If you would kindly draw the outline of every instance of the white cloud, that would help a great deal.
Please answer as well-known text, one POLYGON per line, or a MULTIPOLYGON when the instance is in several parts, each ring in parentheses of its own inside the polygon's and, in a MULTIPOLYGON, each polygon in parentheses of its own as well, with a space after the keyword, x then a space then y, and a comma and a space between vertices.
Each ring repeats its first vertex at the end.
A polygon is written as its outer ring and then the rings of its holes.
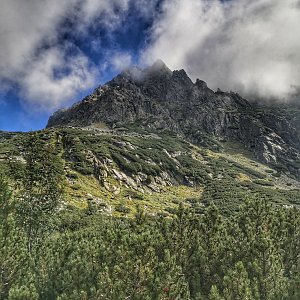
POLYGON ((107 1, 103 0, 84 0, 82 3, 82 8, 80 12, 82 16, 83 23, 90 23, 94 19, 102 15, 102 18, 100 18, 100 22, 105 25, 109 28, 113 28, 118 25, 122 18, 123 13, 127 11, 129 7, 130 0, 111 0, 107 1))
POLYGON ((27 1, 19 0, 1 0, 0 7, 0 41, 1 45, 0 50, 0 77, 9 79, 14 77, 18 73, 22 72, 23 68, 30 62, 34 51, 43 39, 51 40, 56 38, 55 28, 69 6, 68 1, 64 0, 43 1, 37 0, 31 0, 27 1))
POLYGON ((25 98, 26 106, 31 107, 31 105, 47 110, 52 110, 58 107, 75 96, 78 91, 83 91, 91 86, 97 74, 96 67, 91 65, 87 57, 77 51, 70 56, 69 48, 64 41, 59 41, 59 34, 61 22, 68 18, 78 24, 73 28, 75 33, 83 34, 87 27, 93 24, 100 24, 108 29, 112 29, 118 26, 129 5, 129 0, 25 0, 0 0, 0 90, 6 90, 11 85, 20 87, 20 95, 25 98), (55 72, 59 69, 63 70, 66 67, 70 72, 61 72, 60 78, 55 78, 55 72))
POLYGON ((112 55, 110 63, 115 71, 122 71, 132 65, 132 57, 129 53, 123 52, 119 52, 112 55))
POLYGON ((144 51, 142 59, 149 62, 161 57, 171 68, 185 68, 193 78, 199 77, 204 80, 215 89, 219 87, 226 90, 236 90, 246 95, 253 95, 263 97, 287 98, 300 84, 300 15, 299 0, 255 0, 251 1, 243 0, 234 0, 223 3, 217 0, 166 0, 163 6, 162 13, 154 24, 151 33, 151 42, 148 48, 144 51))
POLYGON ((87 58, 80 54, 66 58, 64 51, 60 48, 52 48, 46 51, 31 64, 32 69, 28 70, 20 82, 25 98, 36 109, 41 109, 52 110, 60 106, 64 101, 74 98, 77 93, 92 87, 95 83, 96 72, 95 68, 91 66, 87 58))
POLYGON ((157 14, 157 8, 158 4, 162 1, 158 0, 132 0, 138 12, 146 19, 148 19, 155 18, 157 14))

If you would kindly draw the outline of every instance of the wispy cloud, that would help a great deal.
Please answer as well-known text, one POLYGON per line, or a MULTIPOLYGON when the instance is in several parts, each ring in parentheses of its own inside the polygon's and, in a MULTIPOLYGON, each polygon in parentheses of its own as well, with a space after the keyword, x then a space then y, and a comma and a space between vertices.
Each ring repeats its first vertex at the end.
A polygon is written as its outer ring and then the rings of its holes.
POLYGON ((132 57, 130 53, 124 52, 117 52, 115 53, 111 53, 111 62, 113 69, 117 71, 121 71, 127 68, 132 65, 132 57))
POLYGON ((109 48, 101 39, 101 35, 89 36, 85 46, 91 50, 84 52, 76 46, 76 38, 88 35, 90 29, 93 33, 104 29, 109 33, 124 25, 128 26, 126 17, 131 13, 138 14, 145 20, 155 20, 149 31, 150 41, 141 55, 141 64, 161 58, 173 69, 185 68, 194 79, 198 77, 207 81, 210 86, 227 90, 237 90, 244 94, 265 97, 288 98, 290 94, 299 89, 300 83, 300 9, 299 0, 233 0, 229 1, 211 0, 35 0, 1 0, 0 8, 0 91, 13 87, 18 89, 20 97, 27 107, 33 107, 47 111, 56 109, 71 100, 76 100, 78 94, 88 90, 100 81, 101 72, 111 69, 118 71, 129 66, 133 62, 132 53, 119 47, 109 48), (103 51, 101 64, 90 56, 96 54, 103 51), (67 36, 73 34, 74 40, 62 37, 63 33, 67 36), (157 4, 161 4, 161 9, 157 10, 157 4))
POLYGON ((31 69, 25 72, 24 76, 19 80, 26 100, 28 102, 37 109, 42 109, 52 110, 60 106, 64 100, 75 98, 76 95, 82 91, 93 86, 95 82, 97 71, 95 67, 91 65, 87 57, 79 53, 68 57, 65 53, 64 49, 57 47, 44 51, 35 61, 31 62, 31 69))
POLYGON ((172 68, 185 68, 193 78, 199 77, 205 80, 215 89, 219 87, 226 90, 237 90, 245 95, 258 97, 288 99, 300 84, 300 11, 299 0, 255 0, 251 1, 243 0, 233 0, 226 2, 215 0, 166 0, 163 5, 162 12, 154 24, 151 31, 151 43, 143 53, 142 60, 150 62, 160 57, 172 68))
MULTIPOLYGON (((56 27, 61 19, 65 14, 70 4, 65 0, 42 1, 34 0, 29 1, 15 0, 3 0, 0 4, 0 41, 1 45, 0 50, 0 74, 1 78, 12 79, 17 75, 19 76, 26 67, 30 63, 35 50, 43 42, 54 42, 56 35, 56 27)), ((70 3, 75 1, 69 0, 70 3)))
MULTIPOLYGON (((67 101, 73 99, 78 92, 89 89, 99 77, 98 68, 88 56, 76 48, 76 43, 70 46, 71 41, 61 37, 61 33, 69 29, 66 21, 72 24, 71 30, 73 35, 85 35, 91 27, 112 31, 121 24, 130 6, 134 5, 137 9, 141 10, 144 0, 135 1, 131 0, 33 0, 26 1, 22 0, 1 0, 0 6, 0 91, 12 87, 18 87, 22 101, 26 102, 26 106, 47 110, 52 110, 63 105, 67 101)), ((111 63, 114 68, 119 69, 124 65, 128 65, 131 61, 129 54, 119 52, 111 56, 111 63)), ((87 43, 91 42, 90 48, 101 46, 101 41, 89 36, 87 43)), ((149 1, 149 10, 151 5, 158 0, 149 1)))

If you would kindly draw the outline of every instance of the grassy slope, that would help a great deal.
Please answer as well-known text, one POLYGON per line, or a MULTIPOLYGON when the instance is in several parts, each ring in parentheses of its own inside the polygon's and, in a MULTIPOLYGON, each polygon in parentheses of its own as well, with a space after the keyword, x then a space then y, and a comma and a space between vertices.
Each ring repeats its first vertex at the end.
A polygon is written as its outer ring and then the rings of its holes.
MULTIPOLYGON (((134 214, 137 205, 141 205, 151 214, 171 215, 175 207, 181 202, 199 209, 208 202, 213 201, 222 208, 225 212, 234 211, 238 204, 250 195, 258 193, 275 202, 287 204, 299 204, 300 194, 300 183, 276 172, 268 167, 257 162, 241 145, 231 142, 223 142, 223 151, 215 152, 208 149, 190 144, 169 133, 155 133, 142 132, 138 134, 125 131, 107 131, 70 128, 40 131, 40 136, 45 142, 55 144, 58 156, 64 166, 65 178, 65 195, 66 203, 85 209, 89 203, 97 209, 116 216, 134 214)), ((2 134, 0 138, 0 168, 9 173, 9 160, 16 160, 22 168, 22 145, 26 134, 17 133, 13 134, 2 134)))

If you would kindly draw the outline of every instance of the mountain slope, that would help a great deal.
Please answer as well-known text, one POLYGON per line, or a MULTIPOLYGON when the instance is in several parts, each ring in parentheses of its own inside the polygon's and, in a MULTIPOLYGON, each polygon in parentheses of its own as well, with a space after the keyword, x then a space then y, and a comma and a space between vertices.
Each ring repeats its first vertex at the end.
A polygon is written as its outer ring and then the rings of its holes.
POLYGON ((297 166, 299 159, 300 143, 298 131, 294 123, 290 122, 286 116, 277 114, 275 109, 264 109, 250 103, 239 95, 232 92, 213 91, 207 87, 206 83, 200 80, 193 83, 184 70, 174 71, 169 70, 162 61, 158 61, 152 66, 143 70, 137 68, 133 68, 123 72, 111 81, 95 90, 93 94, 68 109, 56 112, 49 120, 47 127, 74 126, 106 126, 110 128, 117 128, 130 124, 134 127, 139 128, 159 130, 168 130, 178 134, 190 142, 216 149, 221 146, 215 141, 235 141, 240 143, 255 155, 258 160, 271 166, 288 172, 299 178, 300 174, 297 166), (212 141, 207 145, 207 135, 212 141))
MULTIPOLYGON (((63 166, 65 204, 82 208, 93 206, 98 210, 110 215, 132 215, 136 210, 136 205, 141 205, 152 215, 160 214, 170 216, 179 203, 196 208, 199 213, 208 203, 213 202, 221 208, 224 213, 233 213, 250 195, 256 195, 282 205, 300 205, 299 156, 299 110, 297 106, 283 105, 275 107, 265 106, 250 103, 237 94, 210 90, 203 81, 192 82, 184 71, 171 71, 160 61, 145 70, 135 68, 125 71, 82 101, 65 110, 58 111, 49 119, 48 128, 35 133, 42 143, 53 146, 60 164, 63 166)), ((18 175, 25 167, 26 141, 31 134, 0 132, 0 166, 11 179, 12 184, 18 183, 18 175)))
MULTIPOLYGON (((244 149, 242 145, 229 142, 223 142, 224 151, 220 152, 211 150, 206 147, 194 145, 169 132, 159 132, 142 130, 138 133, 127 130, 105 130, 92 127, 68 128, 61 127, 36 132, 38 139, 47 145, 53 145, 63 169, 65 204, 83 208, 91 205, 106 214, 119 215, 132 215, 136 210, 137 205, 144 207, 148 213, 153 215, 160 214, 169 216, 180 203, 194 207, 199 211, 212 201, 221 208, 224 213, 233 213, 248 196, 258 194, 269 201, 286 205, 299 205, 300 191, 300 182, 279 173, 263 164, 257 162, 250 152, 244 149)), ((25 165, 23 154, 26 150, 26 140, 30 134, 18 133, 3 134, 0 137, 0 166, 10 177, 14 182, 18 180, 16 172, 22 171, 25 165)))

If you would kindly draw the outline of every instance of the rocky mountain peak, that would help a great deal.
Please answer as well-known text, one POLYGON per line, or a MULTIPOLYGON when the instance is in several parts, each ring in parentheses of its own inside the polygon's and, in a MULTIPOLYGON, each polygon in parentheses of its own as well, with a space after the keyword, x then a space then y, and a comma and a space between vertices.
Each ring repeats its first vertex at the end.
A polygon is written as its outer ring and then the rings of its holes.
POLYGON ((157 74, 170 75, 168 76, 172 75, 172 72, 162 60, 158 59, 159 60, 155 61, 153 65, 146 69, 145 70, 146 73, 153 74, 157 74))
POLYGON ((148 67, 143 69, 139 67, 135 66, 129 68, 124 70, 122 73, 112 80, 112 82, 119 81, 123 79, 132 81, 136 83, 143 83, 148 80, 150 79, 157 78, 159 81, 163 78, 169 78, 172 76, 172 72, 166 65, 162 60, 157 60, 154 64, 148 67))
POLYGON ((185 71, 186 70, 180 69, 182 70, 174 70, 172 74, 173 80, 180 84, 186 85, 192 87, 193 83, 191 79, 189 77, 185 71))
POLYGON ((207 87, 207 83, 204 81, 197 78, 196 81, 196 83, 195 83, 197 87, 199 87, 201 89, 206 89, 207 87))
MULTIPOLYGON (((138 122, 140 126, 154 130, 169 130, 182 136, 194 143, 203 143, 203 134, 217 140, 233 140, 241 143, 256 155, 258 159, 267 163, 286 163, 286 161, 300 158, 300 140, 298 132, 289 121, 272 113, 265 114, 257 113, 258 108, 236 93, 232 92, 224 92, 220 90, 215 92, 208 88, 206 83, 198 78, 194 84, 184 70, 176 70, 172 72, 160 59, 150 67, 143 69, 136 67, 126 70, 79 103, 66 110, 62 110, 50 117, 47 127, 56 127, 68 125, 75 126, 85 126, 103 122, 109 127, 114 127, 118 124, 122 126, 138 122)), ((291 165, 290 172, 297 172, 291 165)))

